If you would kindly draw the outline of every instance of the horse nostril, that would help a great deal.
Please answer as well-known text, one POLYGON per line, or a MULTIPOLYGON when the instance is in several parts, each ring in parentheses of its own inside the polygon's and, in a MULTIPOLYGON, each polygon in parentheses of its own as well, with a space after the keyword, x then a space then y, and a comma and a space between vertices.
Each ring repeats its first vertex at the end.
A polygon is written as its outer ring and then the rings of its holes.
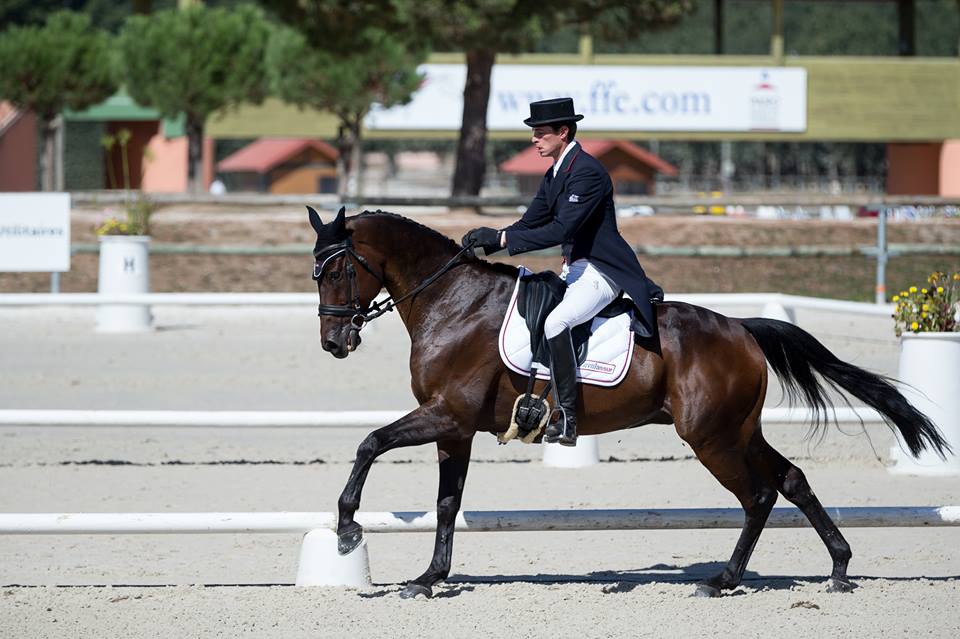
POLYGON ((338 345, 333 339, 327 339, 322 342, 322 347, 325 351, 332 352, 338 349, 338 345))

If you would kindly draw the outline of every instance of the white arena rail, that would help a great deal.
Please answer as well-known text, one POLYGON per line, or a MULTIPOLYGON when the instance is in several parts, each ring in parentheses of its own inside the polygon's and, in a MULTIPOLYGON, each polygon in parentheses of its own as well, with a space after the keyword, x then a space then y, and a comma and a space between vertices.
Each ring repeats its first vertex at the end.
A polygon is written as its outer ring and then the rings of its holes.
POLYGON ((16 294, 0 294, 0 306, 16 307, 21 306, 95 306, 103 304, 210 306, 306 306, 317 305, 317 293, 152 293, 116 295, 111 294, 87 293, 16 294))
POLYGON ((0 426, 68 426, 79 427, 102 426, 137 427, 178 427, 253 428, 272 427, 285 428, 294 427, 373 428, 386 425, 398 419, 409 412, 393 410, 375 411, 199 411, 153 410, 27 410, 8 409, 0 411, 0 426))
MULTIPOLYGON (((209 306, 311 306, 317 303, 317 293, 151 293, 120 295, 110 295, 95 293, 64 293, 44 294, 22 293, 0 293, 0 307, 37 306, 93 306, 104 304, 209 306)), ((729 306, 764 306, 771 304, 790 309, 798 308, 877 316, 890 316, 893 311, 893 304, 877 304, 790 295, 777 293, 737 293, 733 294, 686 294, 668 295, 665 300, 686 302, 711 308, 729 306)))
MULTIPOLYGON (((295 584, 299 586, 330 586, 369 587, 371 583, 368 551, 366 539, 345 555, 339 554, 335 513, 270 512, 239 512, 231 513, 0 513, 0 535, 54 535, 197 534, 278 533, 303 534, 295 584)), ((741 509, 709 508, 705 509, 666 509, 471 511, 459 513, 455 525, 456 531, 471 532, 702 529, 740 529, 745 515, 741 509)), ((925 527, 960 526, 960 506, 897 507, 827 507, 827 512, 840 527, 925 527)), ((367 533, 410 532, 435 532, 437 524, 436 512, 360 512, 354 517, 367 533)), ((797 508, 774 508, 766 526, 776 528, 807 527, 807 520, 797 508)))
MULTIPOLYGON (((304 533, 318 529, 335 529, 337 518, 336 513, 282 512, 184 513, 0 513, 0 535, 33 534, 169 534, 304 533)), ((743 526, 744 510, 737 508, 679 508, 673 509, 524 510, 504 511, 467 511, 457 514, 456 531, 479 532, 696 529, 739 529, 743 526)), ((915 527, 960 526, 960 506, 896 506, 892 507, 827 507, 826 511, 839 527, 915 527)), ((436 512, 358 512, 354 518, 368 533, 435 532, 437 523, 436 512)), ((802 513, 794 507, 773 508, 766 527, 795 528, 809 526, 802 513)))
MULTIPOLYGON (((393 422, 409 412, 401 410, 361 411, 183 411, 165 410, 82 410, 0 409, 0 426, 55 426, 78 427, 108 426, 119 427, 148 427, 299 428, 376 428, 393 422)), ((761 419, 764 424, 809 423, 813 417, 809 408, 772 407, 763 410, 761 419)), ((875 423, 883 421, 875 410, 864 407, 840 407, 826 413, 826 417, 839 423, 875 423)))

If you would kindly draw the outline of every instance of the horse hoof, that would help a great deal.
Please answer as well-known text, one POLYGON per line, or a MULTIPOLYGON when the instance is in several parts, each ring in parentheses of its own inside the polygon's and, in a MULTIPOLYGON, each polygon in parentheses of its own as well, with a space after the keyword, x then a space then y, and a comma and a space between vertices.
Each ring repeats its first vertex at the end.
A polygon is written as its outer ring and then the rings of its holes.
POLYGON ((855 586, 849 581, 845 579, 831 578, 827 590, 828 593, 845 593, 852 592, 855 586))
POLYGON ((338 532, 338 554, 343 555, 348 554, 357 548, 360 544, 363 538, 363 532, 362 527, 357 524, 354 524, 342 532, 338 532))
POLYGON ((407 584, 405 588, 400 593, 400 597, 403 599, 412 599, 418 596, 422 596, 428 599, 432 597, 432 588, 424 585, 411 582, 407 584))
POLYGON ((720 589, 714 586, 707 584, 698 584, 697 588, 692 597, 705 597, 712 598, 719 597, 721 593, 720 589))

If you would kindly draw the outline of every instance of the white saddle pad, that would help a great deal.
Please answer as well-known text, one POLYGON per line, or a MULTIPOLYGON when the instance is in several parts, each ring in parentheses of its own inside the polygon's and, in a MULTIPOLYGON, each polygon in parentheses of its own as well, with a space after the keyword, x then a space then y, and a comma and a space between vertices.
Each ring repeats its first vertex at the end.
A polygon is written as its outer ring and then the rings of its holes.
MULTIPOLYGON (((613 386, 621 382, 629 369, 634 342, 634 336, 630 327, 631 319, 629 314, 625 313, 612 318, 594 318, 592 322, 587 355, 585 360, 578 369, 578 379, 583 383, 601 386, 613 386)), ((499 351, 504 364, 511 370, 523 375, 529 375, 532 367, 536 367, 537 378, 545 380, 550 378, 549 367, 533 360, 529 333, 525 320, 516 309, 519 286, 519 277, 499 335, 499 351)), ((532 272, 520 266, 521 277, 532 272)))

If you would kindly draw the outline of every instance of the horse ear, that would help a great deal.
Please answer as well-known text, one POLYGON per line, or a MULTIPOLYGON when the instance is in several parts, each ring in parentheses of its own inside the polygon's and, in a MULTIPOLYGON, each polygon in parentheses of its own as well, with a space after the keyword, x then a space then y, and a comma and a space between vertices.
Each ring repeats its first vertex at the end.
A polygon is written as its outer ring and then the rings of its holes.
POLYGON ((345 207, 342 206, 338 212, 336 217, 331 224, 331 228, 335 236, 339 237, 345 232, 345 207))
POLYGON ((320 217, 316 210, 309 206, 305 206, 308 210, 308 214, 309 220, 311 225, 319 235, 322 231, 324 226, 320 217))

